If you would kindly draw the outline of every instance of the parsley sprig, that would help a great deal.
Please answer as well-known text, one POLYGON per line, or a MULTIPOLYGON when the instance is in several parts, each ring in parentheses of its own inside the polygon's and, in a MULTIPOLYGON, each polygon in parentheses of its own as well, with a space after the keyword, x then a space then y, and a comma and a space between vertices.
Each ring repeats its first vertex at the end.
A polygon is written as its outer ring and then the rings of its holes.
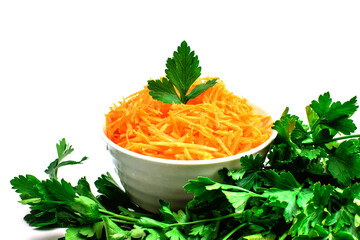
POLYGON ((45 173, 49 174, 49 177, 57 179, 57 173, 59 168, 63 166, 70 165, 75 165, 80 164, 87 159, 86 155, 85 157, 84 157, 79 161, 70 160, 64 161, 63 160, 74 151, 73 147, 67 143, 66 143, 65 139, 63 139, 59 141, 59 142, 56 146, 58 156, 59 157, 52 162, 51 162, 47 169, 46 168, 45 173))
POLYGON ((188 182, 183 188, 195 196, 189 201, 185 209, 173 211, 169 203, 160 199, 159 215, 147 213, 132 203, 109 173, 100 176, 95 182, 97 195, 93 194, 85 177, 81 178, 75 186, 63 179, 58 180, 57 172, 60 167, 81 162, 63 160, 74 150, 63 138, 57 146, 58 158, 50 164, 48 169, 49 179, 41 180, 31 175, 21 175, 11 180, 12 186, 20 196, 21 203, 30 206, 30 213, 24 217, 28 224, 41 229, 56 228, 67 228, 65 239, 73 240, 88 239, 92 240, 137 239, 153 240, 157 239, 184 240, 223 239, 254 239, 267 240, 282 239, 309 240, 314 239, 355 240, 360 238, 360 135, 349 135, 355 132, 356 126, 350 118, 358 108, 355 97, 343 103, 333 101, 329 93, 325 93, 306 107, 308 124, 304 123, 298 116, 289 114, 289 107, 285 110, 281 118, 275 122, 273 128, 279 133, 270 148, 267 158, 260 156, 245 156, 240 159, 242 169, 230 170, 226 168, 219 170, 220 182, 201 176, 188 182))
POLYGON ((319 96, 318 100, 312 101, 310 105, 306 107, 306 112, 309 125, 305 125, 297 116, 288 114, 287 109, 279 121, 274 122, 274 129, 278 132, 278 136, 275 141, 275 145, 271 150, 269 154, 270 163, 278 169, 287 169, 300 176, 305 172, 310 172, 316 176, 324 176, 328 178, 330 173, 331 177, 328 183, 343 186, 349 186, 352 180, 360 176, 360 168, 359 139, 349 139, 352 138, 359 138, 360 135, 343 135, 338 137, 339 134, 353 134, 357 127, 350 118, 358 108, 356 104, 357 100, 355 97, 343 103, 337 102, 333 102, 328 92, 319 96))
POLYGON ((150 90, 149 94, 156 100, 171 104, 176 103, 181 103, 186 104, 191 99, 195 98, 208 89, 217 83, 217 79, 212 79, 206 82, 196 85, 189 93, 189 90, 192 85, 201 75, 201 68, 199 64, 198 56, 191 50, 186 41, 183 41, 176 51, 173 53, 173 57, 167 59, 165 72, 166 76, 161 79, 148 81, 148 89, 150 90))

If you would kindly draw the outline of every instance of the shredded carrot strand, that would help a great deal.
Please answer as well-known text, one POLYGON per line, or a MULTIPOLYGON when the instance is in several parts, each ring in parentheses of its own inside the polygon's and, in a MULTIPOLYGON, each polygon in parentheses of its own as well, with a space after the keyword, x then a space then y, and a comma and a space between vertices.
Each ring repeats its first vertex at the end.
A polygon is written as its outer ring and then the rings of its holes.
MULTIPOLYGON (((272 132, 272 120, 270 116, 255 115, 253 107, 245 99, 237 96, 227 90, 223 82, 219 80, 217 84, 186 104, 168 104, 152 99, 146 86, 141 90, 127 97, 110 107, 110 111, 106 115, 106 134, 109 139, 123 148, 145 155, 168 159, 187 160, 197 160, 219 158, 242 153, 259 146, 269 138, 272 132)), ((208 81, 210 77, 197 80, 194 85, 208 81)))

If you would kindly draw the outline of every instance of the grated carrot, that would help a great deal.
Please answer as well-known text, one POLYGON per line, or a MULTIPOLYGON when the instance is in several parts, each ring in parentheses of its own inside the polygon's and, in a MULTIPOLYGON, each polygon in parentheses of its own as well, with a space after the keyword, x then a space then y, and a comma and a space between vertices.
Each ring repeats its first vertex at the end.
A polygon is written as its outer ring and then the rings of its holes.
MULTIPOLYGON (((106 134, 110 140, 122 147, 141 154, 161 158, 183 160, 197 160, 219 158, 241 153, 259 146, 269 138, 272 132, 272 117, 255 114, 253 108, 245 98, 241 98, 228 91, 220 80, 217 84, 186 104, 168 104, 152 99, 146 86, 141 90, 127 97, 110 107, 110 111, 106 115, 106 134)), ((209 77, 196 80, 195 85, 208 80, 209 77)))

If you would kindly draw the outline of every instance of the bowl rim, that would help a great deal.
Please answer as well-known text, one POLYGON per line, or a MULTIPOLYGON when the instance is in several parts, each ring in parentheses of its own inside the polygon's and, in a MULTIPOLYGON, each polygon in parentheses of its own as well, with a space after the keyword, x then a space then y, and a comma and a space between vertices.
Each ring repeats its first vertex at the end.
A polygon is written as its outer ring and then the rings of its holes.
MULTIPOLYGON (((216 158, 204 160, 186 160, 166 159, 149 156, 137 153, 126 149, 118 145, 112 141, 107 137, 105 133, 106 125, 106 121, 103 121, 101 133, 101 136, 105 143, 115 149, 123 153, 131 156, 136 158, 152 162, 165 164, 172 165, 209 165, 227 162, 234 160, 239 159, 244 156, 253 154, 269 146, 272 141, 276 138, 277 134, 276 130, 272 129, 272 133, 268 139, 263 143, 255 148, 254 148, 242 153, 226 157, 220 158, 216 158)), ((273 120, 272 116, 268 114, 265 110, 254 104, 248 101, 252 106, 262 111, 273 120)))

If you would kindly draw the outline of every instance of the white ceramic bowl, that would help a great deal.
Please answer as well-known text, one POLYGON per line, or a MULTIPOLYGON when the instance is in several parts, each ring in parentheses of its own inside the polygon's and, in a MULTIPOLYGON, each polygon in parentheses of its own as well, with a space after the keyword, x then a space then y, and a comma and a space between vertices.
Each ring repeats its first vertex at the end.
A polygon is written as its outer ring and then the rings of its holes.
MULTIPOLYGON (((170 202, 170 205, 173 210, 184 208, 187 202, 192 198, 192 194, 187 193, 182 187, 187 184, 189 179, 197 179, 198 175, 208 177, 214 180, 220 180, 217 171, 225 167, 229 169, 237 169, 241 168, 239 159, 243 156, 260 154, 265 156, 271 143, 278 133, 274 131, 268 140, 259 146, 244 153, 228 157, 208 160, 185 161, 183 160, 170 160, 142 155, 125 149, 119 146, 108 139, 104 131, 106 126, 103 125, 102 136, 112 157, 115 169, 125 190, 128 194, 131 200, 142 208, 151 212, 158 212, 160 199, 170 202)), ((252 104, 255 113, 261 114, 267 116, 269 114, 256 105, 252 104)))

